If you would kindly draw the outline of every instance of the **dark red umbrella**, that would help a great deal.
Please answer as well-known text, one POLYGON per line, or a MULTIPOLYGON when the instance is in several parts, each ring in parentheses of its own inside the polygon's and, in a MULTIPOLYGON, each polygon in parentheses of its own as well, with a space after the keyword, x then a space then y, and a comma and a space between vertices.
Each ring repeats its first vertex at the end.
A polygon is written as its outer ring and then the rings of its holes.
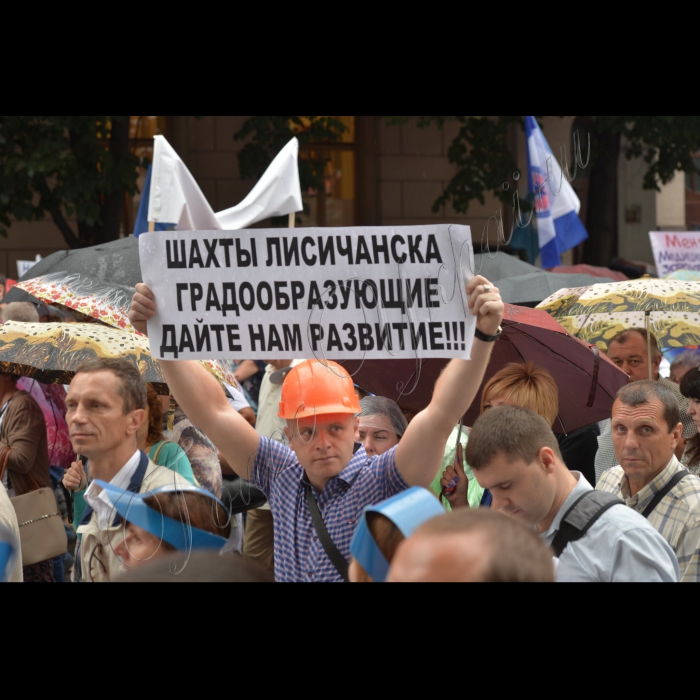
MULTIPOLYGON (((531 361, 550 372, 559 387, 559 419, 553 428, 558 432, 568 432, 609 417, 616 392, 629 381, 627 375, 594 346, 572 336, 547 313, 539 309, 533 309, 506 304, 501 338, 495 343, 482 387, 499 370, 509 363, 531 361)), ((347 361, 343 363, 358 385, 375 394, 392 398, 404 409, 417 412, 426 407, 430 400, 435 382, 448 360, 443 359, 413 360, 388 360, 347 361)), ((481 389, 464 419, 466 425, 472 425, 479 413, 481 389)))

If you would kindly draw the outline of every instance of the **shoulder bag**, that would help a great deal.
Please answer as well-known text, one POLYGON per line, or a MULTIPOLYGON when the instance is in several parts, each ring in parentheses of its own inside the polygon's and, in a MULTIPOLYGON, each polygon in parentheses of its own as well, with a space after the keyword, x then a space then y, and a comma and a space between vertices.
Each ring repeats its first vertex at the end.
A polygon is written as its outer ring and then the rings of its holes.
MULTIPOLYGON (((39 487, 30 472, 27 476, 33 490, 26 494, 14 497, 10 499, 15 510, 19 526, 23 566, 27 566, 59 556, 67 552, 68 544, 65 529, 53 490, 48 487, 39 487)), ((11 449, 8 444, 0 455, 0 482, 4 477, 11 449)))

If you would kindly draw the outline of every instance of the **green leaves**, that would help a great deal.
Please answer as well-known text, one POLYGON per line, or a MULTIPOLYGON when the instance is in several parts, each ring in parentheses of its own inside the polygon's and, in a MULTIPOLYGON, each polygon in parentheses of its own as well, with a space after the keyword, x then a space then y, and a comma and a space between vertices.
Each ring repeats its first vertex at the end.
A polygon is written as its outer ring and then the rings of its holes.
POLYGON ((71 246, 88 245, 117 237, 119 229, 119 211, 109 217, 105 215, 105 205, 108 198, 123 197, 123 192, 135 193, 139 159, 128 151, 128 116, 115 117, 101 116, 0 116, 0 212, 0 222, 9 226, 10 218, 31 221, 50 215, 71 246), (65 219, 75 213, 79 230, 77 236, 65 219), (113 136, 119 134, 118 142, 113 136))
MULTIPOLYGON (((318 145, 321 152, 323 142, 336 142, 341 140, 348 128, 338 118, 326 116, 253 116, 248 119, 234 136, 235 140, 251 139, 238 153, 239 167, 241 175, 244 179, 250 178, 259 179, 276 155, 289 141, 292 137, 296 136, 301 146, 308 144, 318 145)), ((300 184, 302 191, 310 187, 319 188, 323 186, 325 159, 317 153, 308 153, 299 159, 300 184)))

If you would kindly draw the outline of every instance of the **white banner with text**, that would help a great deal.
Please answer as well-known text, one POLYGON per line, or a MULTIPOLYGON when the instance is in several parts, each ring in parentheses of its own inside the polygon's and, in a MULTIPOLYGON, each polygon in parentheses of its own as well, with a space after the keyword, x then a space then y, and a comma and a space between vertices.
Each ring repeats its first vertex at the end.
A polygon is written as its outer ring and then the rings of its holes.
POLYGON ((158 314, 147 324, 152 356, 162 359, 284 359, 303 358, 350 359, 469 358, 476 320, 468 311, 465 288, 474 268, 470 227, 443 224, 425 226, 279 229, 258 229, 231 231, 162 231, 143 234, 138 238, 143 281, 155 295, 158 314))

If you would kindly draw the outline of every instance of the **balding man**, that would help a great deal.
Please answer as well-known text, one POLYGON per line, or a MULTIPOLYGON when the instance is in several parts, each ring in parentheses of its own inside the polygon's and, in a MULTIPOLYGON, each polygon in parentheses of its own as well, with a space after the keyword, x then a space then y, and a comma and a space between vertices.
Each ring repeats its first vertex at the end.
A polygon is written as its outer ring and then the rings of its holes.
POLYGON ((392 562, 387 582, 554 582, 554 566, 551 552, 532 530, 513 519, 488 509, 458 508, 452 512, 427 521, 399 546, 392 562))

